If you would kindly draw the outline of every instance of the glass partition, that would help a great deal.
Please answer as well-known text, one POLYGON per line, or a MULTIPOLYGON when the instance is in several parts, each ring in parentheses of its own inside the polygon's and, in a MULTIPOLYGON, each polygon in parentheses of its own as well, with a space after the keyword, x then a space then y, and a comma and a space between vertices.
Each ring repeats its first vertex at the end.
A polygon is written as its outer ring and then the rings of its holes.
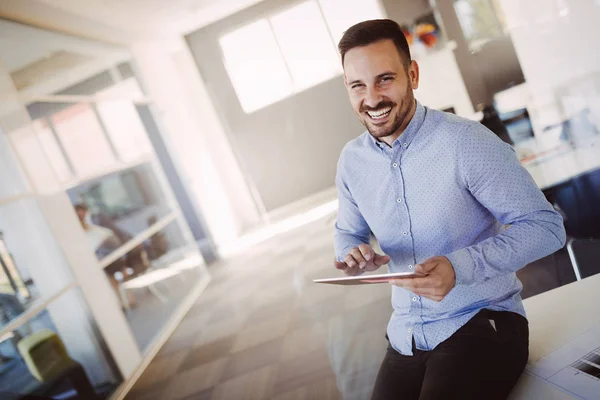
MULTIPOLYGON (((207 278, 207 273, 203 265, 204 261, 197 248, 189 238, 184 228, 185 222, 177 217, 160 229, 153 229, 126 254, 103 268, 118 296, 131 328, 140 348, 144 351, 160 333, 171 316, 185 299, 187 294, 207 278)), ((157 227, 165 224, 160 222, 157 227)))
POLYGON ((0 397, 4 400, 20 399, 24 396, 39 396, 43 398, 70 398, 75 395, 87 399, 98 399, 105 398, 117 387, 121 380, 100 338, 94 333, 96 329, 87 318, 73 319, 73 315, 87 316, 88 312, 78 290, 74 289, 60 297, 47 307, 29 318, 27 322, 11 330, 3 331, 0 337, 0 397), (71 313, 72 323, 68 326, 61 322, 71 313))
POLYGON ((6 325, 26 312, 31 306, 54 296, 74 284, 74 279, 62 252, 51 231, 37 203, 33 197, 12 200, 0 197, 0 328, 6 325))

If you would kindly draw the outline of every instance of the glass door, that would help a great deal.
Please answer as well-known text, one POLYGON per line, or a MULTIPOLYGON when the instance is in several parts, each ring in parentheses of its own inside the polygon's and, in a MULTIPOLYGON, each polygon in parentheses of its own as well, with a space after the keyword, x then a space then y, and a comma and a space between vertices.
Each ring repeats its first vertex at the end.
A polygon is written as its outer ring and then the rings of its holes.
POLYGON ((49 388, 63 387, 62 380, 78 375, 77 387, 65 388, 106 397, 144 363, 144 356, 154 353, 210 280, 205 263, 182 212, 139 114, 141 104, 147 109, 152 102, 144 96, 128 64, 129 54, 126 50, 0 20, 0 35, 15 42, 0 53, 0 91, 3 95, 0 113, 0 309, 0 398, 6 393, 55 395, 49 388), (25 39, 37 45, 26 46, 25 39), (37 348, 46 349, 41 353, 33 352, 37 348))

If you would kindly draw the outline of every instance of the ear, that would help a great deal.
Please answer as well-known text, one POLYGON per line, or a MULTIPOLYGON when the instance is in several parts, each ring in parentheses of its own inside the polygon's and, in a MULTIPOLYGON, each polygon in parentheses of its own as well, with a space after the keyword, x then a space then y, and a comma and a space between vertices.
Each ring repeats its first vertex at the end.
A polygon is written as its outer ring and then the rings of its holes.
POLYGON ((419 67, 416 61, 412 60, 409 66, 408 71, 408 75, 412 89, 414 90, 418 88, 419 82, 419 67))
POLYGON ((345 74, 345 72, 343 76, 344 80, 344 84, 347 89, 348 87, 348 83, 347 78, 345 74))

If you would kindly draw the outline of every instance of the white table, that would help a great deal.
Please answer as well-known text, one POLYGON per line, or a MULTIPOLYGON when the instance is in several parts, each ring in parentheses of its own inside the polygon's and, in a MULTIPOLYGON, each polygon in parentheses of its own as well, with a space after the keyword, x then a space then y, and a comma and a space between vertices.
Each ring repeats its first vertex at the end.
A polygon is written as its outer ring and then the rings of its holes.
MULTIPOLYGON (((600 322, 600 274, 561 287, 524 300, 524 304, 529 322, 530 334, 530 362, 534 362, 547 355, 600 322)), ((509 398, 511 400, 528 400, 533 399, 556 400, 574 399, 575 398, 539 379, 524 373, 509 398)))
POLYGON ((575 148, 561 151, 554 154, 550 154, 539 160, 529 163, 524 163, 524 167, 529 171, 537 185, 543 190, 567 181, 570 179, 594 170, 600 168, 600 139, 585 146, 575 148))

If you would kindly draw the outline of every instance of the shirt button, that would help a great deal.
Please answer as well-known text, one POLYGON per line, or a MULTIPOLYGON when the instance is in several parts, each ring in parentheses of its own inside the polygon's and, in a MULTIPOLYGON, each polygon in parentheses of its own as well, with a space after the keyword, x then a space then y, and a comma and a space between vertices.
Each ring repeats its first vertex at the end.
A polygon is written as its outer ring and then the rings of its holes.
POLYGON ((398 203, 401 203, 402 201, 401 197, 400 199, 399 197, 397 200, 398 203))
POLYGON ((408 147, 408 144, 407 143, 403 143, 403 147, 406 148, 408 147))
POLYGON ((405 236, 409 233, 405 231, 404 233, 403 231, 403 235, 405 235, 405 236))
POLYGON ((408 331, 409 333, 412 332, 412 328, 408 328, 408 331))
POLYGON ((397 163, 393 163, 392 165, 395 169, 396 167, 397 169, 398 165, 397 163))
POLYGON ((406 340, 410 340, 411 338, 411 337, 409 334, 406 338, 408 339, 406 340))
POLYGON ((413 297, 412 300, 414 302, 418 301, 417 300, 417 297, 413 297))
POLYGON ((409 270, 410 269, 413 269, 413 265, 408 265, 409 270))

